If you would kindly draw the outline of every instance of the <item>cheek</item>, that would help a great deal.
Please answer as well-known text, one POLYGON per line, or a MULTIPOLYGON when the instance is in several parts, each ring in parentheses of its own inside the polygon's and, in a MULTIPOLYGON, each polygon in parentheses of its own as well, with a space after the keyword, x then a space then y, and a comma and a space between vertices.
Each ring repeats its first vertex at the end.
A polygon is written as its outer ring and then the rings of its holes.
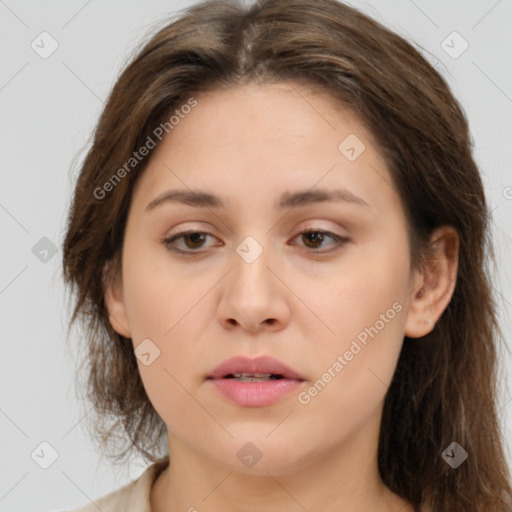
POLYGON ((391 323, 398 334, 402 325, 402 315, 396 315, 396 308, 405 309, 404 301, 406 297, 409 277, 409 263, 408 250, 404 240, 397 236, 395 240, 377 241, 354 249, 328 270, 315 276, 314 282, 295 281, 298 295, 306 298, 309 308, 316 316, 307 315, 308 322, 313 324, 315 331, 324 341, 323 346, 330 346, 339 351, 362 331, 378 322, 378 327, 382 326, 381 314, 385 316, 386 331, 390 331, 391 323))
MULTIPOLYGON (((188 389, 188 384, 183 375, 177 375, 175 370, 169 366, 169 354, 163 353, 149 366, 144 366, 138 361, 139 370, 145 391, 156 412, 165 423, 169 431, 176 433, 181 430, 181 435, 185 435, 190 425, 201 424, 205 421, 201 414, 201 409, 194 400, 188 389)), ((180 361, 181 367, 187 372, 186 363, 181 360, 180 354, 173 354, 173 359, 180 361)))
POLYGON ((392 378, 403 342, 409 261, 405 240, 396 239, 358 252, 358 257, 339 269, 335 280, 326 280, 319 293, 314 295, 317 299, 314 306, 330 330, 325 329, 317 339, 315 353, 318 389, 312 390, 317 407, 330 407, 337 403, 342 410, 372 410, 383 398, 392 378))
POLYGON ((154 338, 160 343, 165 343, 175 335, 185 325, 190 328, 191 313, 196 320, 204 317, 197 314, 204 305, 201 300, 211 286, 208 279, 195 279, 190 273, 184 274, 179 266, 162 250, 138 248, 133 244, 126 244, 126 256, 123 268, 123 277, 126 309, 134 339, 154 338))
MULTIPOLYGON (((201 359, 202 348, 198 340, 203 339, 205 330, 214 317, 211 300, 208 300, 208 293, 218 278, 214 276, 194 279, 191 275, 186 275, 164 255, 144 254, 142 250, 134 248, 125 261, 125 297, 127 312, 135 348, 145 340, 149 339, 154 346, 148 345, 158 356, 149 368, 138 361, 141 375, 149 396, 166 401, 170 387, 174 392, 169 397, 180 397, 180 388, 177 381, 188 387, 201 359)), ((179 401, 174 405, 179 407, 179 401)))
POLYGON ((337 326, 340 332, 353 333, 339 336, 337 340, 326 338, 321 351, 315 353, 316 376, 304 393, 297 397, 299 405, 304 411, 308 418, 318 418, 318 428, 327 428, 333 432, 333 436, 348 436, 361 429, 382 404, 394 374, 403 341, 403 307, 396 301, 390 309, 375 307, 375 312, 384 314, 384 320, 362 306, 362 310, 351 314, 349 310, 343 316, 345 320, 340 319, 337 326))

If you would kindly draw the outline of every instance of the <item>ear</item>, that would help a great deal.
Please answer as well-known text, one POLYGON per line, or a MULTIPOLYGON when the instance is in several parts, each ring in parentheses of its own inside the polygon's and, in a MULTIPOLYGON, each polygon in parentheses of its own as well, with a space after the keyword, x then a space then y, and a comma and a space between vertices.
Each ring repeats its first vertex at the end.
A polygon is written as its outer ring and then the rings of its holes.
POLYGON ((122 277, 120 268, 120 264, 115 270, 111 268, 112 262, 110 261, 105 264, 103 269, 104 297, 105 303, 109 317, 110 324, 115 331, 122 336, 127 338, 131 338, 125 304, 123 296, 122 281, 122 277))
POLYGON ((411 338, 418 338, 427 334, 432 330, 451 300, 456 283, 459 247, 459 237, 457 231, 452 226, 442 226, 434 231, 430 239, 432 254, 426 263, 423 272, 417 271, 415 277, 415 282, 413 290, 414 295, 407 314, 405 329, 405 335, 411 338))

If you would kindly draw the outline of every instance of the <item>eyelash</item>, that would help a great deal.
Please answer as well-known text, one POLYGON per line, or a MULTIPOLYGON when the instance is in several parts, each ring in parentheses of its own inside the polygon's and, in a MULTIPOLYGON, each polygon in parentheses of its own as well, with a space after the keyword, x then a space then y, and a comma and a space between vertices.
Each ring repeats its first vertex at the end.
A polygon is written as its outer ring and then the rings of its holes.
MULTIPOLYGON (((192 256, 201 253, 197 250, 183 250, 172 246, 173 242, 190 234, 200 234, 214 237, 209 233, 196 230, 188 230, 174 235, 168 238, 162 240, 163 245, 168 249, 176 253, 185 255, 186 256, 192 256)), ((351 241, 350 239, 336 234, 326 230, 318 229, 309 229, 300 232, 293 239, 297 238, 301 235, 311 233, 320 233, 334 239, 338 248, 351 241)), ((306 247, 306 250, 316 254, 326 254, 332 252, 332 250, 326 251, 321 251, 314 249, 310 249, 306 247)))

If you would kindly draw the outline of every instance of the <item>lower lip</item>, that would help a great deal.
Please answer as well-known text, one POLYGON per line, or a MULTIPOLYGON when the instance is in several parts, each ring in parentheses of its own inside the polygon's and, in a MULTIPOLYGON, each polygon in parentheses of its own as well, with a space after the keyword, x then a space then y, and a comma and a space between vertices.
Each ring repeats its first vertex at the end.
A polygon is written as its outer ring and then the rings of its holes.
POLYGON ((262 407, 271 405, 277 402, 298 388, 303 383, 297 380, 283 379, 272 380, 260 382, 245 382, 234 379, 210 379, 215 387, 224 397, 240 406, 251 407, 262 407))

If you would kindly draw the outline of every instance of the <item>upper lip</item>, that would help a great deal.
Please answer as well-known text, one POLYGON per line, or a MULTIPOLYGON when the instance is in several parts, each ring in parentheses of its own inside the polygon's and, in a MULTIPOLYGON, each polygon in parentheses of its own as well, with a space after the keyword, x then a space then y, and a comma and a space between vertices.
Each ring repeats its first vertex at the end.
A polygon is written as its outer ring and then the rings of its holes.
POLYGON ((242 356, 238 356, 229 359, 223 362, 218 366, 208 375, 207 379, 219 379, 231 374, 239 373, 266 374, 271 374, 280 375, 284 378, 292 380, 298 380, 303 381, 304 379, 301 375, 278 360, 268 356, 261 356, 254 358, 250 358, 242 356))

